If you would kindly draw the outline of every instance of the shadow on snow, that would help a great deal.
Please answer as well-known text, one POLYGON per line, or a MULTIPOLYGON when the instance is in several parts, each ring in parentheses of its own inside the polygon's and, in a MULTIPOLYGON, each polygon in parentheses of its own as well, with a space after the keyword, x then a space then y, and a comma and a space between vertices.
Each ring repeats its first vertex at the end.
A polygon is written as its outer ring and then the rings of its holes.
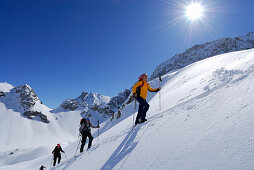
POLYGON ((125 161, 126 161, 128 157, 125 156, 127 156, 132 152, 137 145, 138 143, 138 141, 134 142, 134 140, 136 137, 139 130, 141 126, 137 126, 139 127, 134 128, 132 133, 132 131, 129 132, 121 143, 118 147, 110 157, 105 163, 102 167, 101 170, 107 170, 112 169, 122 160, 126 157, 126 158, 122 165, 122 167, 125 161))

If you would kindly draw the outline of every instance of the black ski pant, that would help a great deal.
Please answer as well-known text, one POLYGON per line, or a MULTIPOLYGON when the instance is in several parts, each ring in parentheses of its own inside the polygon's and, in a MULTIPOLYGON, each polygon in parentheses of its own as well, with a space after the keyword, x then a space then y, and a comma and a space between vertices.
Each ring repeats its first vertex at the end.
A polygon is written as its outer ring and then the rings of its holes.
POLYGON ((141 119, 141 121, 144 121, 146 116, 146 114, 150 106, 146 101, 146 100, 141 97, 137 97, 136 99, 139 103, 139 107, 138 112, 136 119, 136 124, 137 124, 139 119, 141 119))
POLYGON ((60 163, 61 159, 61 154, 58 155, 54 154, 54 159, 53 166, 55 166, 57 159, 58 157, 58 165, 60 163))
POLYGON ((93 139, 93 136, 92 136, 90 131, 84 131, 82 134, 82 138, 81 143, 80 152, 83 152, 84 147, 86 142, 86 138, 89 137, 88 149, 91 147, 93 139))

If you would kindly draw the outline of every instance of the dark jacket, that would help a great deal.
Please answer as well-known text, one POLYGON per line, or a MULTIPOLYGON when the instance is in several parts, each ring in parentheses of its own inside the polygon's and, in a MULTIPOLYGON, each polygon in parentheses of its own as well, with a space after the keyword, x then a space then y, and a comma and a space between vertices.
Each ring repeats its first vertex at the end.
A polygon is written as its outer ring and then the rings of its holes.
POLYGON ((54 150, 53 149, 52 154, 56 155, 57 156, 62 154, 59 152, 64 152, 61 147, 61 145, 58 149, 57 145, 54 150))
POLYGON ((88 121, 84 118, 82 119, 81 120, 80 125, 81 125, 79 129, 79 132, 82 133, 85 131, 91 132, 89 131, 91 131, 91 127, 94 128, 98 128, 98 126, 91 125, 93 124, 89 121, 88 121))

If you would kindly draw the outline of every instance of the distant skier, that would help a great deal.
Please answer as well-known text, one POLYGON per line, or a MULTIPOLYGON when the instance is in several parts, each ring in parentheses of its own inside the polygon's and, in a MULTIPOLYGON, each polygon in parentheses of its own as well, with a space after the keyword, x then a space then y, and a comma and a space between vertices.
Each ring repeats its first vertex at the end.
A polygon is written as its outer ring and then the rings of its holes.
POLYGON ((139 103, 139 107, 138 112, 135 123, 136 126, 138 123, 142 123, 146 121, 147 121, 146 116, 146 114, 149 108, 149 105, 146 100, 147 93, 148 89, 150 92, 157 92, 161 89, 160 88, 154 89, 152 89, 147 81, 148 76, 146 74, 143 74, 139 77, 139 81, 133 86, 133 90, 132 92, 134 96, 139 103))
POLYGON ((39 169, 39 170, 43 170, 47 168, 42 165, 41 166, 39 169))
POLYGON ((82 136, 80 151, 81 152, 83 152, 84 147, 86 142, 86 138, 89 137, 88 149, 90 148, 92 144, 93 136, 91 134, 91 127, 93 128, 97 128, 101 127, 99 125, 95 126, 91 124, 93 123, 91 123, 89 118, 88 117, 86 118, 81 119, 80 124, 81 125, 79 129, 79 131, 82 136))
POLYGON ((62 150, 62 149, 60 145, 61 144, 57 144, 57 145, 53 151, 52 150, 52 154, 54 154, 54 159, 53 166, 55 166, 57 158, 58 158, 58 165, 60 163, 61 159, 61 153, 60 152, 66 153, 62 150))

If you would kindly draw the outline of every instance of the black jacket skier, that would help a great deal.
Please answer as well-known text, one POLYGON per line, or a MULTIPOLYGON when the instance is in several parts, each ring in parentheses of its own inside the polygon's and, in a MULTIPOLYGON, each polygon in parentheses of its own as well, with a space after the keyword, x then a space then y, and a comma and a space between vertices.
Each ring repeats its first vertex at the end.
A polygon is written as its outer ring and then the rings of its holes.
POLYGON ((81 118, 79 131, 82 136, 81 146, 80 148, 80 152, 83 152, 84 147, 86 142, 86 138, 89 137, 88 149, 90 148, 92 144, 93 136, 91 134, 91 127, 93 128, 97 128, 101 127, 99 125, 95 126, 91 124, 93 123, 91 123, 89 118, 83 118, 82 120, 81 118))
POLYGON ((62 149, 60 145, 61 144, 57 144, 57 145, 53 151, 52 150, 52 154, 54 154, 54 159, 53 166, 55 166, 57 158, 58 158, 58 165, 60 163, 61 159, 61 153, 60 152, 66 153, 62 150, 62 149))
POLYGON ((39 169, 39 170, 43 170, 47 168, 42 165, 41 166, 39 169))

